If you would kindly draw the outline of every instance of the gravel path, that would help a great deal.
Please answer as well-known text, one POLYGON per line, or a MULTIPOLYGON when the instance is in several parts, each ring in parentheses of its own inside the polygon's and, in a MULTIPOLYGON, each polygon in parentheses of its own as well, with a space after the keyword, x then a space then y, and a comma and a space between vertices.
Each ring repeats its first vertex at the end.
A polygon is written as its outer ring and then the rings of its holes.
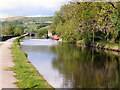
POLYGON ((3 88, 16 88, 16 85, 14 84, 13 83, 17 81, 15 77, 12 75, 16 75, 12 72, 14 71, 8 71, 4 70, 10 67, 13 67, 14 65, 13 60, 12 62, 12 57, 11 52, 9 48, 13 43, 13 41, 17 38, 14 38, 10 39, 4 42, 0 47, 0 89, 3 88))

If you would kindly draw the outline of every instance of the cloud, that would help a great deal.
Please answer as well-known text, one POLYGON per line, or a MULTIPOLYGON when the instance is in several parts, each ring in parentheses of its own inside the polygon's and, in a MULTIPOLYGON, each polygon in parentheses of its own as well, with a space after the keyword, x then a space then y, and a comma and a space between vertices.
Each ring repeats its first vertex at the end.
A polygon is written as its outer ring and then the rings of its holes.
POLYGON ((39 15, 53 15, 55 11, 59 10, 62 4, 68 1, 69 0, 0 0, 0 18, 3 18, 11 16, 30 16, 34 15, 32 16, 39 15))

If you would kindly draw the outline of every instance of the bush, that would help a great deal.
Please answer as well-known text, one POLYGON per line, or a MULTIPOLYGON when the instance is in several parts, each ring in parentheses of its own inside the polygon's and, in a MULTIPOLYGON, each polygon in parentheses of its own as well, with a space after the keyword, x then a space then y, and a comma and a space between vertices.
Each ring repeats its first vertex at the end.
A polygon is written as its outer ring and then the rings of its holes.
POLYGON ((88 38, 85 38, 83 41, 83 43, 89 46, 91 42, 90 41, 88 38))
POLYGON ((48 31, 48 27, 46 27, 39 29, 37 32, 37 37, 42 37, 43 35, 47 35, 48 31))

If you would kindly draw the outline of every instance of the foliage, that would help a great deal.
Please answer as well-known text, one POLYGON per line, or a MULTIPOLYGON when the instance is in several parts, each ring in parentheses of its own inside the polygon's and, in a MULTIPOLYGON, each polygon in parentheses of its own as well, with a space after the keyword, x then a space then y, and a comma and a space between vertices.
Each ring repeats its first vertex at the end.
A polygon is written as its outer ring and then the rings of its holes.
POLYGON ((89 38, 85 38, 83 41, 84 44, 89 45, 90 45, 90 41, 89 38))
POLYGON ((15 27, 11 24, 9 24, 7 30, 7 35, 14 35, 15 27))
POLYGON ((80 40, 85 40, 86 38, 90 38, 89 39, 88 43, 89 42, 95 43, 94 42, 102 40, 107 41, 111 40, 113 43, 118 42, 119 38, 120 25, 120 8, 120 3, 118 2, 80 2, 76 1, 72 2, 71 2, 61 7, 61 8, 57 13, 56 11, 55 16, 53 22, 51 26, 51 31, 53 31, 62 36, 63 40, 72 42, 76 42, 80 40))
POLYGON ((17 26, 15 32, 14 30, 14 35, 20 35, 24 33, 24 27, 22 26, 17 26))
POLYGON ((37 31, 37 37, 41 37, 45 35, 47 35, 49 27, 49 26, 41 28, 37 31))
POLYGON ((50 25, 52 24, 46 21, 48 21, 52 22, 53 18, 54 17, 34 17, 36 18, 28 17, 12 17, 14 18, 9 18, 5 19, 2 23, 2 35, 7 35, 6 31, 7 32, 8 25, 10 24, 14 25, 15 29, 16 27, 15 35, 20 34, 22 34, 23 33, 20 27, 23 27, 24 29, 25 34, 26 32, 31 33, 35 32, 33 33, 36 33, 37 30, 43 27, 45 27, 50 25))
POLYGON ((35 28, 37 29, 41 29, 39 28, 45 27, 52 24, 49 23, 43 23, 39 25, 35 28))
POLYGON ((5 22, 2 27, 2 33, 3 37, 5 35, 22 35, 24 32, 24 28, 25 27, 21 26, 16 25, 18 26, 12 25, 11 23, 7 24, 5 22))

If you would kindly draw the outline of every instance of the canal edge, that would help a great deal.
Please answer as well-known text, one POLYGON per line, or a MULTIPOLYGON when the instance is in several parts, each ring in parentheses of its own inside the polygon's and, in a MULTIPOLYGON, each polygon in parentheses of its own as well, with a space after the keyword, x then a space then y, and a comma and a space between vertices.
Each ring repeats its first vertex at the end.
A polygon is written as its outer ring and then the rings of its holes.
MULTIPOLYGON (((21 50, 20 42, 19 41, 20 39, 25 37, 27 35, 23 35, 18 37, 14 40, 12 47, 10 49, 12 53, 14 61, 13 59, 13 61, 15 64, 15 66, 11 69, 16 75, 15 76, 18 80, 18 81, 14 83, 17 84, 17 87, 22 88, 53 88, 44 78, 32 64, 27 57, 27 55, 24 51, 23 53, 23 50, 21 50), (19 77, 17 70, 14 69, 17 67, 15 61, 16 62, 18 61, 14 60, 18 57, 15 56, 15 52, 14 49, 17 48, 22 55, 22 57, 24 57, 26 64, 27 66, 28 64, 31 68, 32 70, 33 68, 33 72, 30 73, 34 74, 34 73, 36 74, 32 76, 37 76, 35 79, 37 78, 37 81, 39 78, 39 82, 37 83, 35 84, 37 85, 31 86, 33 85, 29 85, 25 86, 27 85, 22 85, 21 87, 20 83, 22 83, 19 81, 22 81, 18 79, 19 77)), ((33 82, 36 83, 34 81, 31 81, 32 84, 33 82)), ((28 75, 28 77, 27 80, 29 77, 28 75)), ((23 74, 25 74, 24 72, 23 74)))

